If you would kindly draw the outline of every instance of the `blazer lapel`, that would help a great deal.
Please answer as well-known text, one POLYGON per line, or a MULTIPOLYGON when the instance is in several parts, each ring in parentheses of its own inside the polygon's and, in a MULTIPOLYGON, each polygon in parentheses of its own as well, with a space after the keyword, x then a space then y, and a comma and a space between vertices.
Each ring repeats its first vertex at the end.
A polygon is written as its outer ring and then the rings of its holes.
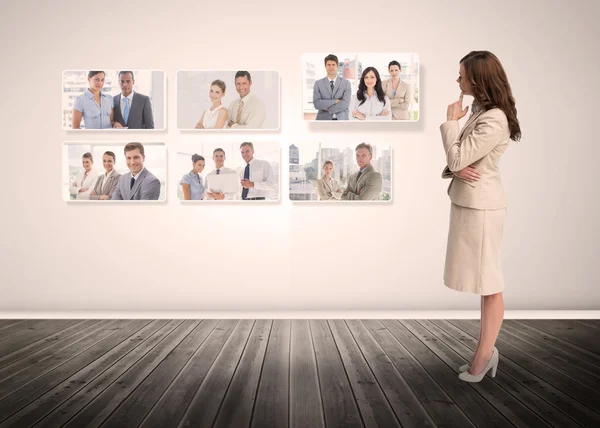
POLYGON ((131 200, 135 194, 135 193, 139 187, 140 187, 141 183, 147 174, 147 170, 144 168, 140 173, 138 178, 135 181, 135 183, 133 187, 130 191, 129 199, 131 200))
POLYGON ((479 111, 479 112, 472 114, 460 131, 458 138, 460 140, 467 129, 469 127, 473 124, 474 124, 476 120, 483 112, 484 111, 479 111))

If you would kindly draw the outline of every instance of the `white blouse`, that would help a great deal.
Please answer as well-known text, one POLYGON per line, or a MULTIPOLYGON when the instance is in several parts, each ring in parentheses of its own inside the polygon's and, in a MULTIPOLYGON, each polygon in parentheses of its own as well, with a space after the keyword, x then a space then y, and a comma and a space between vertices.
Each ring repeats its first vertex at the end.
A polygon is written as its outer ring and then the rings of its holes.
POLYGON ((364 95, 366 99, 360 106, 359 101, 356 94, 352 96, 349 108, 349 120, 363 120, 353 117, 353 112, 357 110, 361 113, 366 116, 365 120, 369 121, 374 120, 392 120, 391 102, 389 98, 385 95, 385 103, 382 103, 377 97, 376 91, 370 98, 365 91, 364 95), (388 111, 388 115, 382 116, 381 114, 384 110, 388 111))

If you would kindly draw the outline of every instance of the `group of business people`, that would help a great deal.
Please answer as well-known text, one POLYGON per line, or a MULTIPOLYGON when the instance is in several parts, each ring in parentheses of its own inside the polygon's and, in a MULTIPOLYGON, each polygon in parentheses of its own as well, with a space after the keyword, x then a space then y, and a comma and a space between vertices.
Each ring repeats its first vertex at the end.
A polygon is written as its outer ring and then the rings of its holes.
POLYGON ((133 71, 119 71, 118 80, 121 91, 118 95, 114 97, 106 92, 102 92, 105 82, 106 75, 104 71, 89 71, 87 78, 89 86, 83 94, 76 98, 72 114, 72 129, 81 129, 82 119, 85 129, 108 129, 112 128, 141 129, 154 129, 154 122, 151 102, 149 97, 134 91, 135 77, 133 71))
POLYGON ((323 165, 323 177, 317 180, 316 189, 320 200, 336 201, 337 200, 356 200, 367 201, 378 200, 381 198, 382 186, 382 177, 381 173, 375 170, 372 165, 372 146, 366 143, 361 143, 355 148, 356 161, 360 170, 354 173, 349 176, 347 185, 345 189, 341 188, 338 181, 331 176, 334 169, 334 163, 330 160, 326 160, 323 165))
POLYGON ((83 171, 78 174, 73 182, 71 182, 69 190, 72 197, 77 200, 159 200, 161 183, 144 165, 145 158, 144 147, 141 143, 129 143, 124 148, 125 160, 130 173, 119 174, 115 168, 116 156, 114 152, 110 151, 105 152, 102 159, 105 172, 100 175, 93 168, 94 160, 92 154, 88 152, 83 154, 82 159, 83 171))
POLYGON ((250 142, 245 142, 240 145, 240 154, 246 165, 238 173, 233 169, 225 167, 226 154, 222 148, 218 148, 213 151, 212 158, 216 168, 203 179, 201 175, 205 167, 205 158, 197 154, 192 155, 192 169, 181 178, 181 183, 184 200, 264 200, 277 190, 278 184, 269 162, 254 158, 254 145, 250 142), (224 174, 237 174, 237 182, 230 188, 222 188, 221 179, 216 177, 224 174))
POLYGON ((235 87, 239 97, 230 103, 227 109, 222 103, 222 99, 226 94, 226 83, 222 80, 218 79, 213 81, 210 86, 209 93, 211 104, 202 114, 194 128, 199 129, 261 129, 266 119, 266 112, 264 102, 257 96, 251 92, 252 81, 251 74, 247 71, 236 71, 234 79, 235 87))
POLYGON ((315 120, 350 120, 354 121, 393 120, 409 120, 408 109, 411 101, 412 93, 410 85, 400 80, 401 66, 398 61, 391 61, 388 66, 390 78, 382 82, 379 71, 374 67, 368 67, 363 70, 357 92, 353 94, 350 81, 338 75, 339 61, 336 55, 331 54, 326 56, 324 60, 327 76, 316 81, 313 90, 313 103, 318 112, 315 120))

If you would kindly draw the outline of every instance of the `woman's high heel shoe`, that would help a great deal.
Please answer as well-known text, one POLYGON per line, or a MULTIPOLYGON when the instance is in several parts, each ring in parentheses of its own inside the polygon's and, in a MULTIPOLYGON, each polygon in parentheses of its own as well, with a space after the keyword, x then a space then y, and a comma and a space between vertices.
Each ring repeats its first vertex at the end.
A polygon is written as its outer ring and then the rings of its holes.
MULTIPOLYGON (((466 364, 459 367, 459 371, 460 373, 468 371, 470 367, 470 364, 466 364)), ((498 352, 496 348, 497 347, 492 348, 497 352, 498 352)))
POLYGON ((478 374, 474 375, 467 372, 463 372, 459 374, 459 379, 464 380, 462 381, 470 382, 474 383, 479 382, 484 378, 487 372, 491 369, 492 371, 491 376, 495 378, 497 370, 499 360, 499 356, 498 352, 495 347, 493 353, 488 363, 482 372, 478 374))

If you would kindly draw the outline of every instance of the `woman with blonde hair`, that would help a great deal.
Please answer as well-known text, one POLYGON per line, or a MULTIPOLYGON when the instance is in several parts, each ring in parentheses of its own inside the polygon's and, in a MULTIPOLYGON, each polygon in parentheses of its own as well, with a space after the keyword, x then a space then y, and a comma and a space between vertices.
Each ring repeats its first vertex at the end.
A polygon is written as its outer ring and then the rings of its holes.
POLYGON ((480 335, 477 347, 470 364, 460 367, 460 379, 469 382, 480 382, 489 370, 496 375, 499 358, 498 350, 494 346, 500 330, 504 315, 503 291, 504 287, 500 250, 506 214, 506 201, 500 175, 499 162, 510 142, 520 140, 521 132, 514 100, 506 74, 498 58, 489 51, 473 51, 461 59, 458 81, 461 90, 460 99, 447 107, 447 121, 440 126, 447 165, 441 177, 452 178, 448 191, 451 201, 450 222, 444 276, 444 285, 455 290, 481 295, 481 312, 480 335), (474 96, 471 115, 463 127, 459 130, 459 120, 467 114, 469 107, 462 108, 463 95, 474 96))
POLYGON ((323 165, 323 177, 317 180, 317 190, 320 200, 341 200, 342 191, 337 180, 331 177, 331 175, 334 169, 334 165, 331 160, 327 160, 323 165))

